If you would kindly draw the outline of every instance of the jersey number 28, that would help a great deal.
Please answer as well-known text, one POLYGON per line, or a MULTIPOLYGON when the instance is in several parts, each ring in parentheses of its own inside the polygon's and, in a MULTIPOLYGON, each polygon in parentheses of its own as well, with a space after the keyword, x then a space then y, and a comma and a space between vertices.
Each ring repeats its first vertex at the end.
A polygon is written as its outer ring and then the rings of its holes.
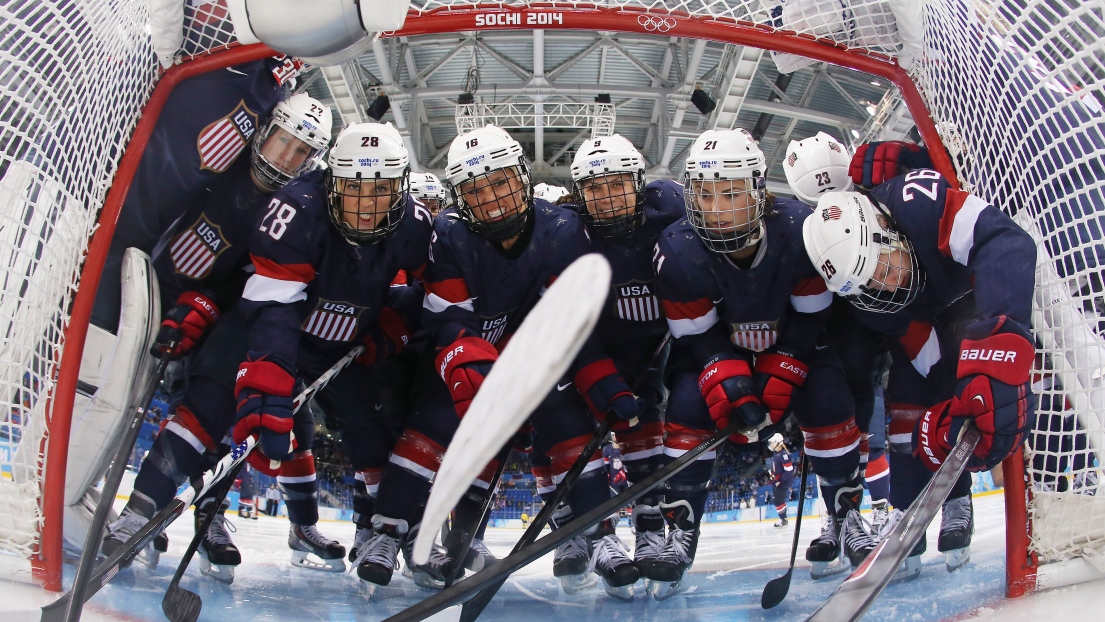
POLYGON ((267 232, 273 239, 279 240, 286 230, 288 223, 293 219, 296 214, 295 209, 289 205, 282 202, 275 198, 270 201, 269 208, 261 222, 259 229, 263 232, 267 232))

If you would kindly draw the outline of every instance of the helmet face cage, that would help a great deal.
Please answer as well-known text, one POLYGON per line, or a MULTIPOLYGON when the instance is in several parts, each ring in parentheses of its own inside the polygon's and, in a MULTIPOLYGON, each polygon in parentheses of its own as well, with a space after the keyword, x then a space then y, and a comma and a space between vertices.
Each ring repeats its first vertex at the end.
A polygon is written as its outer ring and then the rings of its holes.
POLYGON ((487 170, 450 185, 450 192, 460 218, 471 230, 495 242, 504 242, 522 234, 532 216, 533 198, 530 172, 524 157, 519 156, 517 165, 487 170))
POLYGON ((895 313, 911 303, 923 289, 925 284, 925 276, 919 265, 911 243, 903 235, 885 226, 881 233, 876 231, 872 232, 873 241, 878 248, 877 260, 871 277, 866 284, 859 287, 857 295, 849 296, 848 300, 859 309, 880 313, 895 313))
POLYGON ((252 143, 252 164, 254 173, 257 179, 271 192, 281 188, 294 178, 318 168, 325 153, 325 149, 312 146, 296 136, 271 118, 258 132, 252 143), (298 143, 297 150, 301 148, 305 153, 304 159, 289 171, 267 159, 263 152, 266 145, 277 133, 278 128, 285 130, 284 138, 298 143))
POLYGON ((351 242, 359 245, 376 243, 382 240, 398 227, 402 219, 405 198, 410 188, 408 167, 399 178, 371 177, 364 177, 358 172, 355 178, 337 177, 331 172, 326 173, 326 183, 331 221, 342 235, 351 242), (362 215, 375 214, 376 218, 374 225, 368 229, 361 229, 346 222, 346 216, 351 214, 355 222, 362 215), (380 181, 387 181, 387 192, 379 192, 378 186, 380 181), (379 207, 376 197, 387 197, 386 207, 379 207), (352 205, 346 206, 346 199, 352 199, 352 205), (348 186, 357 185, 355 189, 348 186))
POLYGON ((758 242, 763 234, 761 221, 766 208, 766 177, 757 173, 751 177, 727 179, 716 178, 708 179, 701 173, 685 172, 684 177, 684 198, 688 221, 710 250, 720 253, 729 253, 741 250, 758 242))
POLYGON ((581 216, 590 230, 601 237, 614 237, 626 235, 636 229, 643 220, 644 213, 642 209, 644 186, 644 178, 643 171, 639 170, 635 172, 615 172, 596 175, 573 181, 574 194, 582 207, 581 216))

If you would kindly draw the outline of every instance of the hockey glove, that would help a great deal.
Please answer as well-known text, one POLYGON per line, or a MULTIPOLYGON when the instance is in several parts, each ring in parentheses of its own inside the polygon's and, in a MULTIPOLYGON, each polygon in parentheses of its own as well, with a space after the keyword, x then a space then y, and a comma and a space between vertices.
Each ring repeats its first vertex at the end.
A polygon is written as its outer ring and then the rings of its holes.
POLYGON ((849 174, 854 184, 866 190, 871 190, 875 187, 901 174, 903 169, 932 168, 932 163, 926 149, 915 144, 897 141, 867 143, 858 147, 850 163, 849 174))
POLYGON ((198 343, 219 318, 219 311, 214 301, 200 292, 186 291, 178 297, 176 303, 165 316, 150 352, 155 356, 176 359, 188 352, 198 343), (178 344, 170 350, 170 344, 178 344))
POLYGON ((808 366, 795 358, 784 353, 765 353, 757 356, 754 379, 762 403, 769 413, 771 424, 777 424, 782 420, 790 403, 793 391, 804 383, 808 374, 808 366))
MULTIPOLYGON (((756 394, 756 390, 747 361, 732 359, 721 359, 709 364, 699 377, 699 387, 715 425, 720 430, 727 428, 732 417, 736 417, 740 422, 741 427, 747 430, 754 430, 767 424, 769 420, 756 394)), ((732 434, 729 440, 743 445, 751 440, 752 434, 732 434)))
POLYGON ((640 410, 636 398, 610 358, 595 361, 585 366, 576 373, 573 379, 579 392, 583 397, 594 417, 601 422, 611 415, 619 420, 612 429, 616 431, 627 431, 639 424, 640 410))
POLYGON ((532 425, 527 422, 523 424, 510 440, 511 447, 516 451, 528 454, 532 452, 533 448, 533 437, 534 429, 532 425))
POLYGON ((401 351, 410 341, 412 337, 412 332, 401 315, 393 309, 384 307, 362 342, 366 349, 355 361, 366 366, 371 366, 401 351))
POLYGON ((239 368, 235 389, 237 400, 237 412, 233 435, 235 443, 240 443, 252 434, 259 438, 258 449, 250 454, 249 461, 254 467, 265 472, 270 472, 270 460, 283 461, 291 459, 294 446, 293 434, 294 414, 292 392, 296 381, 285 366, 276 360, 263 356, 255 360, 250 356, 239 368))
POLYGON ((498 350, 484 339, 477 337, 462 337, 440 352, 434 360, 440 375, 447 385, 453 400, 458 417, 463 417, 498 356, 498 350))

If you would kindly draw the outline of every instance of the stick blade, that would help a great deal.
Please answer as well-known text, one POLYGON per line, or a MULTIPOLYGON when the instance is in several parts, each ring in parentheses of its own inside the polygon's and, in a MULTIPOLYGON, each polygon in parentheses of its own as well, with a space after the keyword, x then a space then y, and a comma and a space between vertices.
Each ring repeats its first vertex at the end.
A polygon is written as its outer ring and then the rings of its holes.
POLYGON ((202 609, 202 600, 197 594, 176 586, 170 586, 162 601, 162 611, 171 622, 196 622, 202 609))
POLYGON ((781 577, 770 580, 765 586, 761 596, 761 607, 764 609, 770 609, 775 607, 783 601, 788 593, 794 568, 791 568, 781 577))
POLYGON ((472 482, 536 408, 566 371, 596 324, 609 289, 611 274, 610 265, 601 255, 593 253, 579 258, 565 269, 527 316, 484 381, 456 432, 435 478, 412 555, 414 563, 421 564, 427 561, 436 535, 448 515, 472 482))

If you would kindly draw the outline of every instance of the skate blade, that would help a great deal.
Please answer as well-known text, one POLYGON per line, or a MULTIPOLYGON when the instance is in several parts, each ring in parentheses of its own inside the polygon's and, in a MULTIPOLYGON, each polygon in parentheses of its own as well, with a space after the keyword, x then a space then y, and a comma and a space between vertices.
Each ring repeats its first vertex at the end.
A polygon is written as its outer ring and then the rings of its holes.
POLYGON ((439 590, 444 589, 444 581, 438 579, 431 574, 430 573, 418 570, 414 570, 411 574, 412 579, 416 585, 430 589, 439 590))
POLYGON ((609 595, 624 602, 632 602, 634 595, 634 588, 633 584, 617 587, 611 585, 603 581, 605 591, 609 595))
POLYGON ((374 583, 364 580, 359 580, 359 593, 367 600, 371 600, 375 595, 380 586, 374 583))
POLYGON ((138 557, 139 561, 150 570, 155 570, 159 563, 160 553, 155 549, 151 542, 138 557))
POLYGON ((970 546, 944 552, 946 567, 949 572, 953 572, 967 563, 970 559, 970 546))
POLYGON ((911 581, 917 578, 922 571, 921 555, 907 557, 907 558, 891 578, 891 582, 911 581))
POLYGON ((345 572, 346 568, 344 557, 340 558, 328 559, 321 558, 312 553, 303 551, 292 550, 291 562, 293 566, 327 572, 345 572))
POLYGON ((812 580, 818 580, 834 576, 850 570, 852 566, 844 561, 844 555, 831 562, 811 562, 810 575, 812 580))
POLYGON ((663 601, 671 598, 684 592, 689 588, 685 573, 677 582, 659 582, 653 581, 650 592, 652 597, 658 601, 663 601))
POLYGON ((202 575, 207 576, 219 582, 229 585, 233 583, 234 579, 234 566, 218 565, 211 564, 208 559, 200 555, 200 571, 202 575))
POLYGON ((559 577, 560 586, 563 592, 568 595, 574 595, 594 587, 598 581, 597 577, 589 573, 578 575, 568 575, 559 577))

